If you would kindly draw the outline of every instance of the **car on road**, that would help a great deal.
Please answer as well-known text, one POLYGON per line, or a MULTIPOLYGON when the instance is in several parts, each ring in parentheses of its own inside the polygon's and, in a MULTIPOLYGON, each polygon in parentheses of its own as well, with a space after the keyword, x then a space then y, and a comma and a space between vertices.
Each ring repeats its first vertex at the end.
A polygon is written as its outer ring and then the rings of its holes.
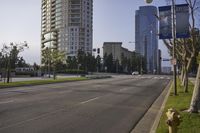
POLYGON ((133 73, 132 71, 132 75, 138 75, 140 73, 138 71, 134 71, 133 73))

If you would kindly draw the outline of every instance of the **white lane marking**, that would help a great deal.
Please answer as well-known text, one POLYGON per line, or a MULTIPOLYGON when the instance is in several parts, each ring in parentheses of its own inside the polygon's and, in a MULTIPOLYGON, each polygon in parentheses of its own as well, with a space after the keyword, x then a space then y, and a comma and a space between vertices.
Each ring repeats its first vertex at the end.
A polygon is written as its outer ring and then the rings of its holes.
POLYGON ((99 97, 95 97, 95 98, 90 99, 86 101, 81 102, 80 104, 84 104, 95 100, 98 99, 99 99, 99 97))
POLYGON ((72 90, 68 90, 64 91, 56 92, 59 94, 64 94, 72 92, 72 90))
POLYGON ((1 101, 0 104, 4 104, 14 102, 13 100, 8 100, 10 101, 1 101))
POLYGON ((130 88, 123 88, 119 90, 120 92, 128 90, 130 88))

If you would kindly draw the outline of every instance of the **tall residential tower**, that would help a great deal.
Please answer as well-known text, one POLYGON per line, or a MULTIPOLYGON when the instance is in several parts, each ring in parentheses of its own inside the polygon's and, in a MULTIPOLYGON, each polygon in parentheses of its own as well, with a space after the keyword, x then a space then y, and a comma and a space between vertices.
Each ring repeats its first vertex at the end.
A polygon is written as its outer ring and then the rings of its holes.
POLYGON ((153 73, 158 72, 158 39, 157 35, 158 31, 158 21, 156 17, 157 13, 157 8, 153 6, 142 6, 136 11, 135 18, 135 42, 136 40, 135 47, 136 53, 138 53, 144 56, 145 57, 146 65, 146 69, 148 73, 153 73))
POLYGON ((41 50, 42 50, 46 47, 54 48, 58 48, 60 51, 64 51, 66 53, 66 57, 69 56, 76 56, 78 52, 78 50, 81 50, 85 52, 92 53, 92 49, 93 29, 93 0, 42 0, 42 4, 41 9, 42 9, 41 28, 41 50))

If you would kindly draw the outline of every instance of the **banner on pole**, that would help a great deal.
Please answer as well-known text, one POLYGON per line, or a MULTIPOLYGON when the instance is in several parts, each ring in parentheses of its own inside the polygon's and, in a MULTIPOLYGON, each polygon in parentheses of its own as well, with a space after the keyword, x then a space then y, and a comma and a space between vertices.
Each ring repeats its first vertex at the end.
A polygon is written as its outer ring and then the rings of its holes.
POLYGON ((179 5, 176 5, 176 38, 188 38, 190 37, 189 26, 189 5, 187 4, 183 4, 179 5))
POLYGON ((164 7, 159 7, 159 17, 160 21, 158 22, 160 22, 159 29, 159 39, 171 39, 172 37, 172 19, 171 15, 172 11, 171 10, 171 6, 162 6, 164 7))

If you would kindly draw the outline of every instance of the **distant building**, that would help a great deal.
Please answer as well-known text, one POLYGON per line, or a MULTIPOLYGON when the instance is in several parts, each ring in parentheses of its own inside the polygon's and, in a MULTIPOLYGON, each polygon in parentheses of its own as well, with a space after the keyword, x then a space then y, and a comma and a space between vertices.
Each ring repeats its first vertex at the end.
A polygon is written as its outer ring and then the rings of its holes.
POLYGON ((135 18, 135 51, 141 55, 145 57, 146 61, 146 69, 148 73, 153 73, 159 71, 158 53, 158 39, 157 35, 158 31, 158 21, 156 17, 157 13, 157 8, 154 6, 142 6, 136 11, 135 18))
POLYGON ((130 59, 131 59, 132 55, 133 52, 132 52, 127 49, 122 47, 122 42, 104 42, 103 47, 103 55, 108 54, 106 55, 112 54, 113 58, 114 61, 119 60, 120 65, 122 60, 122 55, 127 58, 130 59))
POLYGON ((81 50, 87 53, 92 53, 93 28, 93 0, 42 0, 41 7, 42 12, 41 21, 41 50, 42 50, 47 47, 52 48, 56 48, 66 53, 66 57, 69 56, 77 56, 78 50, 81 50))

